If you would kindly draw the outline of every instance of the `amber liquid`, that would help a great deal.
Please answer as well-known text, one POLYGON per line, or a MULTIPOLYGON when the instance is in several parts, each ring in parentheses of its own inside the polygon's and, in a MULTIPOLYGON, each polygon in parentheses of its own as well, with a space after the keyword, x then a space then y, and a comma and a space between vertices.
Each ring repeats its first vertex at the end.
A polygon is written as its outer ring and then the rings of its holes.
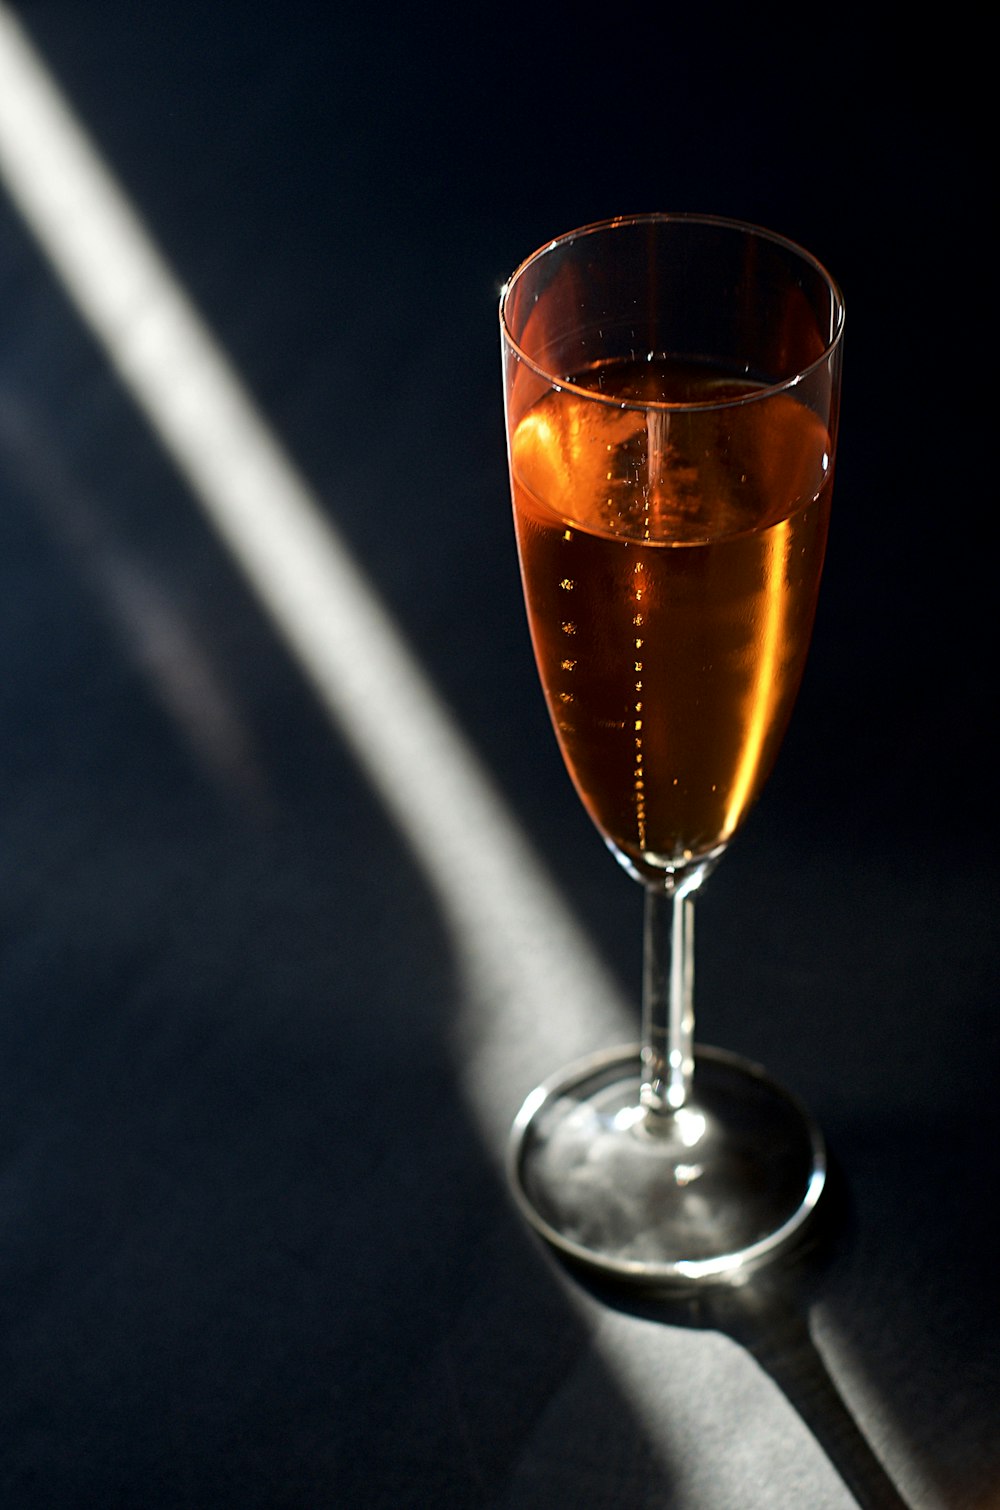
POLYGON ((531 631, 544 692, 567 766, 592 819, 632 873, 646 879, 720 850, 735 831, 770 772, 799 688, 812 629, 825 546, 832 479, 831 449, 824 424, 789 393, 753 398, 759 387, 702 366, 652 361, 587 372, 575 381, 626 404, 594 402, 564 389, 550 392, 520 419, 510 440, 516 530, 531 631), (659 400, 685 408, 628 407, 659 400))

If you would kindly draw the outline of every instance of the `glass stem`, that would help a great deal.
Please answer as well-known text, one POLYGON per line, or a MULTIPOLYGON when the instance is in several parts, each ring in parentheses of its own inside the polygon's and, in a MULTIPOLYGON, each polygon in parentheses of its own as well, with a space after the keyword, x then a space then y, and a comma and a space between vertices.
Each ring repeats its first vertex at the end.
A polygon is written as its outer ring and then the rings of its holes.
POLYGON ((668 887, 650 885, 646 889, 644 925, 643 1025, 641 1104, 644 1110, 667 1117, 681 1108, 689 1099, 694 1066, 694 894, 701 876, 671 883, 668 887))

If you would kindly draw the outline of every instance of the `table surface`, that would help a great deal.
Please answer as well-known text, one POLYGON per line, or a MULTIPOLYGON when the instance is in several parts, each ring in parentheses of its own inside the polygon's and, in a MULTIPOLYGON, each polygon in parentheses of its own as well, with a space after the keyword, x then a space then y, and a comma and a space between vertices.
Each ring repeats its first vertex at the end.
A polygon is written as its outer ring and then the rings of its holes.
POLYGON ((930 84, 959 66, 940 38, 917 38, 918 66, 903 72, 891 37, 787 33, 623 17, 619 36, 592 34, 577 10, 480 22, 471 12, 373 8, 75 5, 0 3, 0 574, 0 930, 0 1498, 19 1507, 719 1507, 991 1507, 1000 1505, 996 1191, 1000 1164, 992 727, 994 606, 983 485, 990 425, 973 411, 985 297, 976 59, 964 59, 960 107, 943 115, 930 84), (611 863, 573 796, 550 735, 524 625, 507 500, 495 310, 500 283, 527 251, 572 225, 644 207, 716 211, 771 225, 814 249, 846 287, 849 333, 834 527, 807 681, 772 784, 699 903, 699 1035, 764 1063, 807 1101, 828 1134, 837 1179, 813 1253, 742 1288, 657 1303, 588 1289, 525 1231, 504 1184, 506 1132, 523 1095, 567 1058, 635 1037, 642 895, 611 863))

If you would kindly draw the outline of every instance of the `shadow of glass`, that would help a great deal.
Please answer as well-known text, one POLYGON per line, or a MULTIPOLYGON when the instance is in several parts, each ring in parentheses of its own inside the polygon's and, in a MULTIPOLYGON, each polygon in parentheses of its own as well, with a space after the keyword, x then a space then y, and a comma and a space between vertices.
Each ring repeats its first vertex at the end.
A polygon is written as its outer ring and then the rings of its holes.
POLYGON ((835 1170, 806 1237, 794 1251, 733 1285, 718 1284, 694 1290, 646 1293, 607 1284, 574 1266, 576 1277, 599 1301, 631 1314, 669 1326, 720 1332, 746 1350, 783 1393, 863 1510, 911 1510, 849 1409, 812 1336, 809 1311, 822 1293, 823 1276, 834 1258, 847 1221, 847 1195, 835 1170))

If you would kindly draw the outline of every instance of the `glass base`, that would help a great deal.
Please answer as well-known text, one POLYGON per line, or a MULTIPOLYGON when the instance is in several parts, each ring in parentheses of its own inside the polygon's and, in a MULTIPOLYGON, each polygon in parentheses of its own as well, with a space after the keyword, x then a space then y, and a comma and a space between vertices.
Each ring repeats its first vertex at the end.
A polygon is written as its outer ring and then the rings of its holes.
POLYGON ((529 1222, 561 1253, 608 1276, 664 1288, 735 1279, 788 1247, 800 1234, 818 1202, 827 1175, 823 1135, 797 1100, 750 1062, 715 1048, 696 1047, 692 1095, 686 1107, 666 1115, 640 1109, 640 1050, 633 1045, 581 1060, 539 1086, 525 1101, 512 1130, 509 1173, 517 1200, 529 1222))

